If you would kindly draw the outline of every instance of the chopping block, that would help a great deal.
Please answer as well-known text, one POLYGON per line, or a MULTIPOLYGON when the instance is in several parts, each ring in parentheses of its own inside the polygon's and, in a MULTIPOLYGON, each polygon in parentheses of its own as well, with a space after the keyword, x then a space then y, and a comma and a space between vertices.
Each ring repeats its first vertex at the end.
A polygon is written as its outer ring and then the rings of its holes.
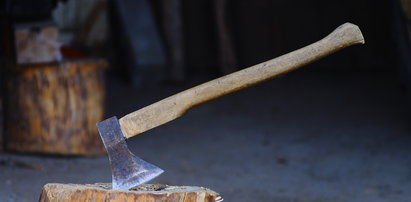
POLYGON ((50 63, 19 65, 11 67, 8 71, 6 89, 7 94, 5 102, 5 136, 4 141, 5 149, 12 152, 27 153, 36 153, 54 155, 71 155, 94 156, 106 153, 98 134, 95 123, 103 119, 104 83, 104 70, 107 64, 104 60, 96 59, 79 59, 66 61, 50 63))
POLYGON ((155 201, 190 202, 215 202, 223 201, 222 197, 217 193, 207 188, 191 186, 173 186, 157 184, 147 184, 132 188, 128 190, 113 190, 110 183, 83 184, 67 184, 49 183, 44 186, 41 192, 39 200, 41 202, 53 202, 90 201, 105 201, 116 202, 131 201, 138 202, 155 201))

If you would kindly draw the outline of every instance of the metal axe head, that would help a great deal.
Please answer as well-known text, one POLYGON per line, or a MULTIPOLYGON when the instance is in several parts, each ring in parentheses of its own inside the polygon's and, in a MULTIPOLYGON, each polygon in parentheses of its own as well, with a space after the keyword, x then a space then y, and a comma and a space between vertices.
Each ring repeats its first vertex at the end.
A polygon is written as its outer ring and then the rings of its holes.
POLYGON ((107 151, 112 172, 112 189, 128 189, 142 184, 156 177, 165 171, 156 166, 151 164, 132 154, 128 148, 119 123, 118 119, 115 117, 113 117, 96 124, 100 135, 104 145, 107 151))

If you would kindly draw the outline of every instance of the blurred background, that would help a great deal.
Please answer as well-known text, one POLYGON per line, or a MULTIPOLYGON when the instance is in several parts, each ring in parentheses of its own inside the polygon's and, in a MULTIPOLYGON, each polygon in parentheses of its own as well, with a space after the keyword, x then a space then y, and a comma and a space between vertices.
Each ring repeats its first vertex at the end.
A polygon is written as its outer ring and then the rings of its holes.
POLYGON ((196 107, 179 119, 129 139, 128 144, 133 153, 167 171, 152 183, 203 186, 220 193, 226 201, 411 201, 411 114, 410 110, 411 80, 411 45, 410 40, 411 0, 377 1, 359 0, 355 1, 207 0, 188 1, 182 0, 155 1, 151 0, 37 0, 3 0, 0 4, 1 123, 0 128, 0 201, 36 201, 44 184, 53 182, 64 183, 82 183, 111 182, 108 160, 94 124, 112 116, 121 117, 156 101, 207 81, 276 57, 320 40, 344 22, 350 22, 359 26, 367 43, 345 49, 308 66, 256 86, 196 107))

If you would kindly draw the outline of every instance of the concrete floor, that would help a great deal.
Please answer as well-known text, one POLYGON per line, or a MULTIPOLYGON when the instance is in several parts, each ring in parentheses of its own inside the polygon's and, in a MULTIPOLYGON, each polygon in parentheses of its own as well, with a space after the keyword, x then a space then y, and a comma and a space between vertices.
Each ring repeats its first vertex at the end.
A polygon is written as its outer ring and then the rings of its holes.
MULTIPOLYGON (((128 141, 129 146, 135 154, 167 171, 153 182, 177 185, 196 185, 210 188, 220 193, 226 201, 296 201, 300 202, 325 201, 346 201, 371 202, 386 201, 411 202, 411 113, 407 105, 406 98, 394 76, 386 73, 348 72, 335 74, 320 72, 301 72, 294 72, 257 86, 202 105, 190 111, 182 118, 133 138, 128 141)), ((111 178, 107 157, 89 158, 65 158, 26 156, 3 153, 0 156, 0 201, 37 201, 41 189, 44 184, 52 182, 67 183, 84 183, 109 182, 111 178), (12 162, 21 162, 34 166, 19 166, 12 162)), ((177 87, 152 88, 144 91, 129 89, 120 82, 112 82, 109 86, 107 117, 114 115, 120 116, 184 89, 199 83, 201 79, 189 85, 177 87)))

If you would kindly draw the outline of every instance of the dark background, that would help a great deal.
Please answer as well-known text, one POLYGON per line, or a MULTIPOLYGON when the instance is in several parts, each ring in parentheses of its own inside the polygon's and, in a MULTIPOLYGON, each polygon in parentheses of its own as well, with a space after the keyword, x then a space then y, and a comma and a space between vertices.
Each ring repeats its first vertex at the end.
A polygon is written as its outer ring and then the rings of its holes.
MULTIPOLYGON (((337 2, 321 0, 306 1, 271 1, 267 0, 251 1, 242 0, 236 1, 226 0, 224 20, 228 30, 237 63, 235 70, 244 68, 278 56, 309 44, 322 38, 338 26, 346 22, 352 22, 360 27, 366 40, 366 45, 359 47, 354 47, 326 58, 315 64, 315 69, 326 69, 330 71, 353 70, 368 70, 372 71, 385 70, 395 72, 398 65, 397 43, 409 43, 405 40, 398 42, 399 35, 403 35, 406 27, 404 15, 396 1, 377 1, 373 2, 364 0, 359 1, 337 2), (402 28, 395 27, 398 23, 402 24, 402 28)), ((184 73, 188 75, 194 74, 217 75, 222 75, 220 64, 219 45, 215 1, 200 0, 195 2, 182 0, 180 4, 180 12, 176 14, 181 17, 182 50, 184 54, 184 73)), ((131 22, 118 17, 120 10, 115 2, 106 2, 108 26, 106 41, 101 42, 90 47, 77 47, 90 56, 105 57, 110 60, 112 70, 125 76, 134 69, 145 69, 128 63, 128 56, 133 57, 132 50, 127 45, 131 39, 124 37, 123 31, 131 22)), ((57 6, 57 1, 45 0, 33 2, 21 0, 15 1, 3 1, 2 7, 4 30, 2 34, 7 35, 6 28, 14 23, 47 20, 52 18, 51 13, 57 6)), ((170 58, 165 35, 164 23, 169 23, 163 12, 165 5, 160 1, 147 1, 151 13, 144 18, 153 18, 154 27, 163 53, 168 54, 166 62, 160 62, 164 72, 156 72, 142 80, 151 80, 158 75, 165 77, 167 65, 170 65, 170 58)), ((7 52, 10 47, 3 47, 3 55, 7 56, 7 52)), ((137 9, 131 16, 139 17, 137 9)), ((81 23, 73 30, 81 28, 81 23)))
MULTIPOLYGON (((411 53, 408 29, 408 14, 398 1, 378 1, 362 0, 342 1, 226 0, 223 19, 232 43, 231 49, 235 60, 228 70, 224 68, 216 5, 218 0, 180 0, 180 10, 174 10, 164 1, 118 1, 102 0, 106 28, 98 30, 106 33, 102 40, 92 43, 87 43, 94 35, 90 34, 84 41, 66 42, 72 49, 92 58, 104 58, 109 64, 106 74, 106 118, 113 116, 119 117, 198 84, 276 57, 320 40, 344 22, 350 22, 359 26, 365 38, 365 44, 347 48, 296 71, 288 73, 265 83, 210 102, 193 109, 182 117, 127 141, 132 152, 167 171, 153 182, 176 185, 192 185, 208 187, 219 193, 228 201, 410 201, 411 175, 411 132, 410 123, 411 53), (172 22, 170 15, 181 19, 179 28, 167 27, 172 22), (178 77, 172 76, 173 68, 183 72, 178 77), (149 43, 147 51, 139 50, 142 43, 149 43), (182 53, 179 59, 173 58, 176 50, 182 53)), ((44 184, 52 182, 68 183, 110 182, 110 171, 106 156, 93 158, 77 157, 63 157, 17 154, 1 150, 0 155, 0 201, 34 201, 44 184), (18 162, 43 166, 39 170, 19 166, 18 162)), ((0 2, 2 83, 7 79, 7 67, 15 62, 12 31, 12 24, 55 19, 63 36, 78 36, 87 24, 78 17, 88 1, 77 1, 77 7, 69 13, 73 22, 59 24, 53 12, 62 5, 67 5, 76 0, 59 1, 43 0, 36 1, 18 0, 0 2)))

